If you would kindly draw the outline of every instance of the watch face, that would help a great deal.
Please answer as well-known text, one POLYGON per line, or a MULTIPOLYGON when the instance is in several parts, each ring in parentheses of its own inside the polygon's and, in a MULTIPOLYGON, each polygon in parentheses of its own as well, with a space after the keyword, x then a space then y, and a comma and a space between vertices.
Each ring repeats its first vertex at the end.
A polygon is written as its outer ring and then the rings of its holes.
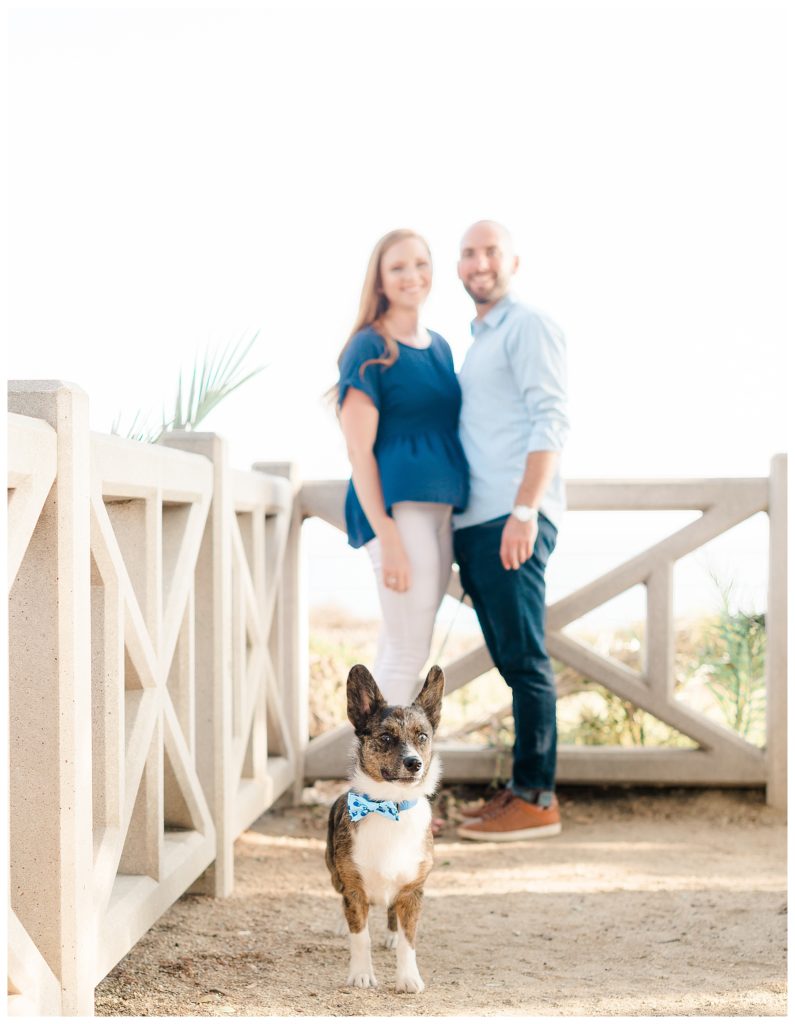
POLYGON ((528 506, 518 505, 513 510, 513 515, 521 522, 529 522, 537 517, 537 509, 528 506))

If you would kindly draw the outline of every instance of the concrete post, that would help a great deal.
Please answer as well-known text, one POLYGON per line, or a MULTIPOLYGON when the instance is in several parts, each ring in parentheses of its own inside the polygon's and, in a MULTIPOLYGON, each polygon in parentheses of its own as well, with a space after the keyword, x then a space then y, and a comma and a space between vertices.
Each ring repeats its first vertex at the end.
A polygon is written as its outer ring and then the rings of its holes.
POLYGON ((769 501, 769 575, 766 623, 767 638, 766 663, 767 719, 766 725, 767 771, 766 799, 768 804, 785 811, 787 807, 787 693, 788 673, 787 640, 788 607, 787 596, 787 457, 783 453, 773 457, 771 463, 769 501))
POLYGON ((301 543, 303 515, 300 497, 300 478, 295 464, 286 462, 254 463, 252 468, 257 471, 287 478, 293 490, 293 505, 282 573, 282 588, 277 611, 280 630, 281 670, 285 677, 281 680, 285 711, 288 719, 295 761, 292 794, 294 803, 300 802, 304 782, 305 760, 309 734, 308 612, 301 543))
POLYGON ((213 499, 197 564, 196 585, 196 620, 203 624, 196 637, 196 736, 197 772, 213 816, 216 831, 217 849, 216 860, 190 888, 190 892, 223 897, 231 895, 234 885, 234 798, 230 768, 232 760, 231 639, 232 600, 231 581, 231 524, 232 508, 229 491, 228 445, 218 434, 196 432, 170 432, 163 439, 162 444, 207 457, 213 463, 213 499))
POLYGON ((57 475, 9 595, 10 886, 13 910, 60 983, 63 1015, 93 1016, 96 926, 91 887, 93 847, 92 832, 90 561, 90 463, 87 395, 75 386, 61 381, 18 381, 9 383, 9 411, 45 420, 57 431, 57 475))

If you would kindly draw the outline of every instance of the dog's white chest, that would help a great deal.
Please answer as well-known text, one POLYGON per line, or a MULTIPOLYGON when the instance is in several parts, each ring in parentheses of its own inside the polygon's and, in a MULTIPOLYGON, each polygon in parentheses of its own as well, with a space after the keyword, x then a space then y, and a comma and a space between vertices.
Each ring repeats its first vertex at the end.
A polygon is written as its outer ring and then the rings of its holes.
POLYGON ((375 813, 369 815, 358 824, 353 836, 352 859, 360 873, 369 903, 390 906, 401 887, 417 879, 420 865, 425 856, 427 831, 430 820, 430 804, 422 798, 415 807, 401 813, 399 822, 393 821, 375 813))

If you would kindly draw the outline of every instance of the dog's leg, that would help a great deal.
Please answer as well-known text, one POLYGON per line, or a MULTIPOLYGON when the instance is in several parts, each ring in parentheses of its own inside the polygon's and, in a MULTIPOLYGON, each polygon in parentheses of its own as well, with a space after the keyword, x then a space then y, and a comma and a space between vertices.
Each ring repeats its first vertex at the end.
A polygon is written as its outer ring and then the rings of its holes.
POLYGON ((418 993, 424 991, 425 986, 417 968, 415 946, 416 935, 422 900, 422 888, 401 891, 395 904, 398 927, 396 991, 418 993))
POLYGON ((369 907, 363 893, 348 890, 343 896, 345 916, 350 933, 350 964, 347 985, 364 988, 377 986, 372 964, 368 917, 369 907))
POLYGON ((396 949, 398 944, 398 928, 396 911, 393 903, 388 909, 388 913, 387 932, 384 943, 385 948, 392 950, 396 949))

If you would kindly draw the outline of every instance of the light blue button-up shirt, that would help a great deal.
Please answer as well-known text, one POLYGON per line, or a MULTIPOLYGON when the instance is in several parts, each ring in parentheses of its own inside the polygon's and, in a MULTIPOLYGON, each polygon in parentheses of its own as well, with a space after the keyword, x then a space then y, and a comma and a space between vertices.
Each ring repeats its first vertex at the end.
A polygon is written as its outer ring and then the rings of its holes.
MULTIPOLYGON (((470 470, 470 500, 464 512, 453 517, 455 529, 482 523, 510 513, 516 502, 517 492, 524 473, 529 451, 561 451, 568 433, 565 343, 562 333, 553 322, 507 295, 481 319, 472 321, 473 340, 459 374, 463 397, 459 431, 470 470)), ((539 507, 546 517, 558 527, 565 508, 565 493, 559 465, 539 507)))

